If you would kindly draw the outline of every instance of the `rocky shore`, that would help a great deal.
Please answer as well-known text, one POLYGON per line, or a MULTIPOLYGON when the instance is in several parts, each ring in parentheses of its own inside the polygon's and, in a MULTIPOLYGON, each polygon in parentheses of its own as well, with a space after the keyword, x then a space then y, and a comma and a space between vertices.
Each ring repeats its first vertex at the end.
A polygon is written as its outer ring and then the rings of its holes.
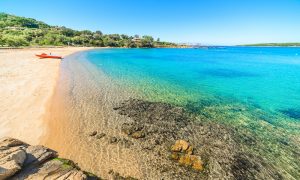
POLYGON ((187 112, 184 108, 173 106, 169 104, 157 102, 151 102, 135 99, 131 99, 122 103, 114 109, 121 115, 127 116, 130 120, 122 125, 121 129, 124 134, 129 137, 129 141, 135 142, 129 147, 134 149, 141 157, 149 172, 145 172, 145 177, 151 177, 151 172, 156 171, 162 179, 283 179, 282 176, 275 167, 265 161, 264 158, 247 150, 247 146, 256 140, 249 137, 240 137, 238 130, 227 127, 226 126, 194 117, 192 113, 187 112))
MULTIPOLYGON (((140 179, 234 179, 240 180, 245 179, 285 179, 285 175, 281 173, 279 168, 268 161, 261 155, 255 153, 248 148, 258 143, 256 138, 248 135, 242 131, 207 119, 202 119, 183 108, 160 102, 152 102, 136 99, 130 99, 117 105, 113 108, 120 116, 127 117, 119 123, 121 125, 116 127, 120 134, 114 135, 101 131, 97 129, 93 129, 85 135, 91 140, 89 143, 100 142, 96 145, 109 147, 118 146, 122 150, 126 149, 133 153, 139 161, 138 164, 143 171, 140 179)), ((69 160, 57 158, 57 152, 42 146, 31 146, 18 140, 9 138, 5 138, 0 141, 0 179, 97 179, 98 177, 83 171, 73 162, 69 160)), ((128 176, 124 177, 120 170, 116 168, 108 172, 110 179, 122 180, 125 179, 136 179, 128 176)), ((98 154, 92 154, 94 157, 98 154)))
POLYGON ((97 177, 87 172, 81 170, 75 163, 70 160, 59 158, 57 152, 40 145, 32 146, 21 141, 16 139, 10 138, 4 138, 0 140, 0 179, 11 179, 15 180, 32 179, 72 179, 81 180, 90 179, 88 180, 98 179, 97 177))

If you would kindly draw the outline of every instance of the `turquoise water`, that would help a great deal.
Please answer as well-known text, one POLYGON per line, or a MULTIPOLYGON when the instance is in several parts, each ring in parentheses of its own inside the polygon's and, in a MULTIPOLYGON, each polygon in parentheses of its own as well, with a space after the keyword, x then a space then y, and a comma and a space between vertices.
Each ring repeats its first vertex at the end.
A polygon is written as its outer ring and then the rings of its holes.
POLYGON ((171 102, 180 101, 180 103, 185 103, 189 101, 196 101, 204 96, 211 96, 235 100, 246 103, 250 103, 261 108, 269 111, 284 112, 293 117, 297 118, 300 111, 300 48, 267 48, 245 47, 224 47, 226 48, 204 49, 109 49, 92 51, 88 53, 88 60, 101 69, 109 76, 117 81, 142 90, 144 94, 154 99, 158 96, 165 96, 171 102))
MULTIPOLYGON (((249 152, 263 158, 265 162, 275 168, 284 179, 300 179, 300 172, 300 92, 300 48, 286 48, 230 47, 219 47, 221 48, 197 49, 96 49, 80 53, 75 57, 71 57, 62 63, 70 81, 69 93, 71 101, 70 111, 72 122, 78 122, 80 128, 75 128, 81 130, 87 127, 107 129, 112 128, 112 123, 119 122, 112 108, 117 104, 132 97, 147 100, 168 103, 186 108, 196 121, 210 121, 221 124, 234 132, 234 138, 245 152, 249 152)), ((100 168, 96 165, 95 170, 100 168)))

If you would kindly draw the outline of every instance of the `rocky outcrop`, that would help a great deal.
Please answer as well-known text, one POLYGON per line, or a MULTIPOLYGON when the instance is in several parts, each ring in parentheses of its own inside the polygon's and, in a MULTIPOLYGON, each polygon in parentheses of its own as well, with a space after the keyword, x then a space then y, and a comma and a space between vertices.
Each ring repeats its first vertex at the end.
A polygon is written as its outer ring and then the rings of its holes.
POLYGON ((0 140, 0 179, 12 179, 16 180, 31 179, 76 179, 80 180, 89 179, 97 179, 97 176, 92 176, 80 170, 73 161, 57 158, 57 153, 50 149, 40 145, 34 146, 29 145, 23 142, 16 139, 10 138, 4 138, 0 140))
POLYGON ((144 176, 149 177, 154 176, 163 179, 283 179, 276 168, 267 162, 258 154, 251 153, 237 139, 237 130, 215 122, 202 119, 198 119, 190 112, 186 112, 184 108, 173 106, 167 103, 153 102, 135 99, 130 99, 113 108, 121 115, 127 116, 129 120, 121 125, 121 131, 133 141, 136 152, 140 155, 142 164, 149 169, 144 176), (158 170, 159 175, 156 175, 158 170))
POLYGON ((188 143, 187 141, 183 140, 177 140, 173 146, 172 144, 171 151, 172 151, 171 158, 175 160, 180 164, 187 167, 191 167, 195 170, 197 171, 201 171, 204 169, 203 166, 203 162, 201 161, 201 157, 192 154, 194 149, 193 146, 188 143))

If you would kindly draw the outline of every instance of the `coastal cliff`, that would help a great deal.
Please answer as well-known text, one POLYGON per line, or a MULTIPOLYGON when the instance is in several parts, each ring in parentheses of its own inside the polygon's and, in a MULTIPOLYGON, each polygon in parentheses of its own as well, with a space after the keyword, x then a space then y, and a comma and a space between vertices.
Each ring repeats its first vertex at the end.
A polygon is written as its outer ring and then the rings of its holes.
POLYGON ((32 146, 21 141, 16 139, 10 138, 2 138, 0 141, 0 179, 12 179, 16 180, 21 179, 76 179, 80 180, 91 179, 99 179, 99 178, 91 174, 81 170, 75 163, 70 160, 59 158, 57 152, 40 145, 32 146))

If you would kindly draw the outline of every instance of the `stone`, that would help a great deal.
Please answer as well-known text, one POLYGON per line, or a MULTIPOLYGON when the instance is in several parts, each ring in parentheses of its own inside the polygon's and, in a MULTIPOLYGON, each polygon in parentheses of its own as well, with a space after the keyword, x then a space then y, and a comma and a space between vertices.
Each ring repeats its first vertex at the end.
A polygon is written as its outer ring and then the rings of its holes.
POLYGON ((145 133, 142 131, 138 131, 134 132, 132 135, 131 133, 131 137, 136 139, 143 138, 145 137, 145 133))
MULTIPOLYGON (((204 100, 188 103, 183 107, 177 107, 167 103, 146 101, 141 99, 130 99, 120 104, 115 109, 120 115, 124 115, 124 121, 127 124, 122 127, 122 132, 130 137, 136 130, 135 126, 140 126, 144 128, 138 131, 145 131, 146 137, 141 140, 135 142, 132 150, 139 153, 141 160, 150 171, 144 172, 145 179, 158 176, 162 179, 287 179, 292 176, 284 172, 295 173, 295 171, 290 171, 285 167, 280 167, 259 155, 255 155, 247 151, 249 146, 260 147, 259 139, 250 132, 245 142, 241 140, 240 136, 245 138, 243 130, 230 127, 219 122, 219 116, 228 116, 230 119, 232 114, 237 112, 231 110, 229 114, 224 114, 223 107, 218 101, 204 100), (161 173, 161 171, 164 167, 168 167, 169 171, 161 173), (181 142, 174 143, 178 140, 186 141, 183 146, 181 142), (194 143, 193 145, 189 144, 186 140, 194 143), (247 155, 242 155, 246 150, 247 155), (156 140, 160 143, 152 143, 156 140), (135 147, 140 151, 135 151, 135 147), (144 151, 145 147, 149 150, 144 151), (178 164, 180 159, 181 165, 178 164)), ((299 157, 298 149, 294 149, 293 153, 295 157, 299 157)), ((290 159, 290 163, 297 164, 298 158, 290 159)), ((290 144, 288 148, 292 148, 290 144)), ((284 144, 279 145, 286 146, 284 144)))
POLYGON ((180 157, 178 161, 179 164, 186 166, 191 166, 192 164, 192 160, 191 155, 184 155, 180 156, 180 157))
POLYGON ((115 137, 111 137, 109 140, 110 143, 115 143, 119 140, 115 137))
POLYGON ((193 147, 191 144, 186 151, 187 154, 192 155, 193 153, 194 148, 193 147))
POLYGON ((18 146, 25 146, 29 145, 19 140, 13 138, 9 138, 8 137, 0 139, 0 149, 5 148, 6 146, 6 148, 18 146))
POLYGON ((97 133, 97 131, 93 131, 89 133, 89 136, 95 136, 97 133))
POLYGON ((189 147, 189 143, 187 141, 183 140, 177 140, 173 146, 171 148, 172 151, 177 152, 181 152, 186 151, 189 147))
POLYGON ((180 164, 185 166, 189 166, 193 168, 194 170, 201 171, 203 170, 203 164, 199 157, 194 155, 185 154, 180 157, 178 161, 179 163, 180 164))
POLYGON ((194 159, 192 165, 192 167, 194 170, 201 171, 204 169, 202 161, 198 158, 196 159, 194 159))
POLYGON ((98 179, 97 177, 88 173, 81 171, 73 161, 64 159, 57 158, 52 159, 57 156, 56 152, 43 146, 39 145, 35 146, 31 146, 23 142, 16 139, 10 138, 5 138, 0 140, 0 179, 11 179, 15 180, 24 179, 76 179, 80 180, 91 179, 98 179))
POLYGON ((87 179, 87 175, 86 175, 81 171, 75 167, 71 164, 69 164, 63 160, 59 159, 54 159, 38 166, 31 168, 19 173, 15 176, 14 175, 13 179, 58 179, 56 178, 63 179, 74 179, 83 180, 87 179))
POLYGON ((1 155, 0 164, 0 179, 5 179, 10 177, 20 170, 21 169, 26 158, 26 154, 24 150, 20 148, 14 148, 5 152, 1 151, 1 155), (5 156, 2 156, 3 155, 2 153, 5 153, 5 156))
POLYGON ((101 134, 97 134, 96 137, 98 139, 100 139, 104 137, 105 136, 107 135, 104 133, 99 133, 101 134))
POLYGON ((175 160, 179 160, 179 154, 174 152, 171 154, 171 159, 175 160))
POLYGON ((45 147, 40 145, 36 145, 38 146, 29 146, 26 150, 27 156, 26 160, 24 164, 27 165, 37 165, 42 163, 51 158, 53 158, 57 156, 56 152, 45 147))

